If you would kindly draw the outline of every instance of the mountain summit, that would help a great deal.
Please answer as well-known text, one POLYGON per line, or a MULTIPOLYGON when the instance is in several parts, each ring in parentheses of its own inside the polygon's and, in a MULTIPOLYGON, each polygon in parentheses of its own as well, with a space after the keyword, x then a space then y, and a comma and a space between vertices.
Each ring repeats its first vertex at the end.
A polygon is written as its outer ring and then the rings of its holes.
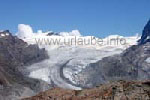
POLYGON ((139 42, 139 44, 144 44, 148 42, 150 42, 150 19, 144 28, 141 39, 137 42, 139 42))

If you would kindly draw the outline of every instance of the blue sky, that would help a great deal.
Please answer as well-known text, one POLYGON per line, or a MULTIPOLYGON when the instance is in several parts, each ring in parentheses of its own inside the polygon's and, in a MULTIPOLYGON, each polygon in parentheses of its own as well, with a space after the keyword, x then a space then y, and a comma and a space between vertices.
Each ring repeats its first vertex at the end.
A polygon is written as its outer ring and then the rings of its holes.
POLYGON ((0 30, 3 29, 8 29, 13 33, 17 32, 17 28, 18 24, 27 24, 31 25, 34 30, 35 31, 40 29, 45 31, 50 30, 56 31, 57 32, 66 31, 70 31, 74 29, 79 29, 83 35, 92 35, 100 37, 103 37, 112 34, 119 34, 125 36, 129 36, 134 35, 137 33, 141 33, 142 30, 144 26, 150 17, 150 0, 0 0, 0 30))

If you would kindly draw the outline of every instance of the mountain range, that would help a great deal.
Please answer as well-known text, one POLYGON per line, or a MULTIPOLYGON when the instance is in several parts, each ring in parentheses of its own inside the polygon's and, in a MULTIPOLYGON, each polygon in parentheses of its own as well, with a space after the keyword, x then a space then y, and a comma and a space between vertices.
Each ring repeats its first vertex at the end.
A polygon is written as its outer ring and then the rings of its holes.
MULTIPOLYGON (((0 32, 0 96, 0 100, 16 100, 36 95, 40 92, 47 90, 49 90, 40 94, 35 97, 26 100, 38 100, 39 98, 42 100, 66 99, 69 99, 79 100, 83 98, 86 99, 90 99, 95 98, 96 94, 103 93, 98 95, 99 99, 103 96, 107 94, 110 88, 110 94, 114 97, 117 95, 119 95, 126 100, 137 93, 139 97, 140 95, 139 90, 142 90, 148 100, 150 95, 149 85, 149 81, 145 81, 150 79, 150 44, 149 40, 150 32, 150 20, 146 25, 144 29, 140 40, 138 36, 133 37, 111 36, 103 39, 106 44, 107 39, 118 38, 126 40, 126 44, 122 45, 121 44, 117 45, 113 44, 114 45, 85 45, 87 46, 79 45, 74 45, 75 40, 72 45, 51 45, 37 44, 36 39, 44 38, 49 39, 56 39, 58 38, 62 40, 74 37, 74 33, 78 33, 77 38, 88 39, 92 37, 85 37, 80 35, 78 31, 72 31, 73 36, 69 36, 55 35, 48 33, 42 34, 32 35, 32 37, 25 37, 13 36, 8 30, 0 32), (121 89, 123 84, 128 90, 121 89), (131 93, 131 96, 123 95, 126 93, 131 93), (121 96, 118 91, 123 91, 121 96), (123 80, 121 82, 118 80, 123 80), (100 84, 105 84, 101 86, 100 84), (106 94, 103 92, 106 91, 106 94)), ((93 37, 92 38, 97 39, 97 37, 93 37)))

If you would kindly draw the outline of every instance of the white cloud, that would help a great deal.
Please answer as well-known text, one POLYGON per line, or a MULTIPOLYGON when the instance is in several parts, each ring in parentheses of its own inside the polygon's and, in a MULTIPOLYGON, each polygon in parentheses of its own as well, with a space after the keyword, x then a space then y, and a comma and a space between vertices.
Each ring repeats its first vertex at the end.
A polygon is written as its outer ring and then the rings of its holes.
POLYGON ((18 29, 17 36, 20 38, 25 38, 32 37, 34 34, 31 26, 30 25, 20 24, 18 25, 18 29))
POLYGON ((75 36, 81 36, 80 32, 78 31, 80 30, 72 30, 72 33, 71 31, 70 35, 75 36))
POLYGON ((60 32, 59 34, 62 36, 81 36, 80 32, 78 31, 80 30, 72 30, 72 32, 60 32))
POLYGON ((42 30, 38 30, 37 33, 40 33, 38 34, 42 33, 42 30))
MULTIPOLYGON (((42 30, 38 30, 37 33, 34 33, 32 27, 30 25, 20 24, 19 23, 18 28, 17 36, 22 39, 27 38, 31 38, 37 35, 42 35, 42 36, 50 32, 51 32, 53 31, 46 32, 42 32, 42 30)), ((80 32, 78 31, 80 30, 73 30, 70 32, 60 32, 59 34, 62 36, 81 36, 80 32)))

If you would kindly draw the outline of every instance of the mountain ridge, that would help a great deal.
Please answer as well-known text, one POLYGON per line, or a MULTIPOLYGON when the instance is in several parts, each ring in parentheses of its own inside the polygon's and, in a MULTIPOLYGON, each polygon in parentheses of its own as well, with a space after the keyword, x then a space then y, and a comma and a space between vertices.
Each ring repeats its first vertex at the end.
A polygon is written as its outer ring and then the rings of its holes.
POLYGON ((31 95, 29 96, 35 95, 38 91, 45 90, 44 87, 48 87, 50 86, 46 83, 40 80, 34 79, 24 76, 20 70, 24 69, 25 64, 26 65, 29 65, 43 60, 48 58, 46 51, 43 49, 39 49, 37 45, 29 45, 25 42, 17 37, 12 35, 7 29, 6 31, 4 31, 0 32, 0 77, 0 85, 1 89, 0 90, 0 99, 3 100, 15 100, 21 97, 21 96, 25 97, 31 95))

